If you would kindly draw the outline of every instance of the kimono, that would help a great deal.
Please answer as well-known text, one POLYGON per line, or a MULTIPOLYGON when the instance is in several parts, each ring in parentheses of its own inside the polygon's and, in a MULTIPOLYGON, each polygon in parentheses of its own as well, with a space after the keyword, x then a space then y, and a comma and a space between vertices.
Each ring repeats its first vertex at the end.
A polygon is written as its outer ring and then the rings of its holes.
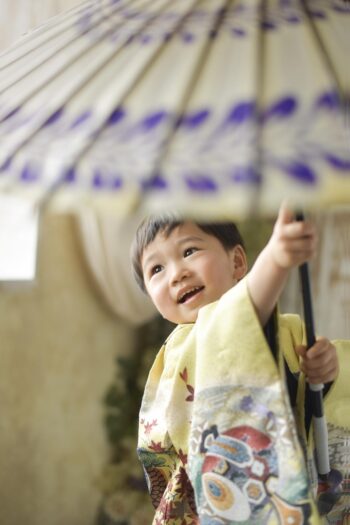
MULTIPOLYGON (((298 316, 278 316, 278 336, 280 352, 274 359, 249 296, 245 278, 217 301, 202 308, 195 323, 178 325, 161 348, 148 377, 140 413, 138 451, 145 473, 155 512, 153 525, 193 525, 199 523, 206 525, 250 524, 263 525, 315 525, 322 522, 316 507, 310 474, 312 470, 311 448, 307 446, 303 420, 303 398, 305 383, 294 348, 304 342, 303 326, 298 316), (285 364, 296 379, 297 387, 295 415, 291 408, 284 375, 285 364)), ((341 373, 338 382, 346 381, 341 373)))

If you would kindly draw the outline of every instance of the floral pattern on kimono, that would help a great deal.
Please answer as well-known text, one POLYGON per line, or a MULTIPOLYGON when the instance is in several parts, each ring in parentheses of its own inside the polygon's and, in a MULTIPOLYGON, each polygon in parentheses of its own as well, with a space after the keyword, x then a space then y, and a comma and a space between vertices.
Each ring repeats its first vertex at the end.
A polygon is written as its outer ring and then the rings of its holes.
MULTIPOLYGON (((322 522, 316 507, 300 441, 285 384, 282 352, 292 374, 299 373, 299 364, 294 348, 303 342, 303 326, 298 316, 278 316, 280 354, 276 363, 269 348, 249 296, 245 278, 216 302, 202 308, 195 324, 178 325, 160 351, 149 374, 140 413, 138 453, 144 467, 155 509, 154 525, 188 525, 196 522, 205 525, 316 525, 322 522)), ((299 429, 303 427, 303 374, 299 374, 298 408, 296 413, 299 429)))

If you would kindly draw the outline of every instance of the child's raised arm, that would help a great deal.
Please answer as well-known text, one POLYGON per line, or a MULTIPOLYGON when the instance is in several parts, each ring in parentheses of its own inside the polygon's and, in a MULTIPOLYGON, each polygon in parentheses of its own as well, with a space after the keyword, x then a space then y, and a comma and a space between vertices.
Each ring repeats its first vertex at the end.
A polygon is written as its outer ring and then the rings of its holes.
POLYGON ((251 298, 262 326, 266 324, 279 298, 287 279, 290 269, 311 259, 315 252, 317 238, 314 226, 308 221, 296 221, 294 215, 286 206, 282 204, 270 240, 255 262, 248 276, 248 287, 251 298))

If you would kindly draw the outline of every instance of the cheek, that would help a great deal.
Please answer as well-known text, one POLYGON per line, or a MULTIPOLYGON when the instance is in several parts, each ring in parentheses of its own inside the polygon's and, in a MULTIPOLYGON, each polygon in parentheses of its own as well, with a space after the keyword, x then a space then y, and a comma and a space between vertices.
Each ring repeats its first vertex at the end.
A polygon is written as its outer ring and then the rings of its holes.
POLYGON ((231 278, 233 272, 229 261, 224 260, 223 262, 220 258, 213 257, 213 258, 207 260, 204 265, 202 269, 206 276, 212 280, 225 280, 231 278))
POLYGON ((150 297, 153 303, 157 306, 164 304, 166 300, 167 295, 166 294, 166 288, 165 286, 160 279, 157 280, 150 284, 147 290, 150 297))
POLYGON ((233 286, 234 282, 234 269, 232 264, 228 260, 224 261, 212 260, 207 266, 205 270, 207 278, 210 282, 215 283, 215 285, 220 292, 226 291, 233 286))

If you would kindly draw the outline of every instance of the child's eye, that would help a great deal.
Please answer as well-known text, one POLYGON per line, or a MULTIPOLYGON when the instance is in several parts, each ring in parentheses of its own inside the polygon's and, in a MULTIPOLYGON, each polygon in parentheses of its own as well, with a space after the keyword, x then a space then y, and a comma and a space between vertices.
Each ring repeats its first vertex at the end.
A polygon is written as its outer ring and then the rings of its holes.
POLYGON ((198 248, 194 247, 189 247, 184 250, 184 257, 187 257, 191 255, 197 251, 198 251, 198 248))
POLYGON ((151 268, 150 273, 151 277, 152 276, 158 273, 162 270, 162 266, 160 265, 155 265, 151 268))

